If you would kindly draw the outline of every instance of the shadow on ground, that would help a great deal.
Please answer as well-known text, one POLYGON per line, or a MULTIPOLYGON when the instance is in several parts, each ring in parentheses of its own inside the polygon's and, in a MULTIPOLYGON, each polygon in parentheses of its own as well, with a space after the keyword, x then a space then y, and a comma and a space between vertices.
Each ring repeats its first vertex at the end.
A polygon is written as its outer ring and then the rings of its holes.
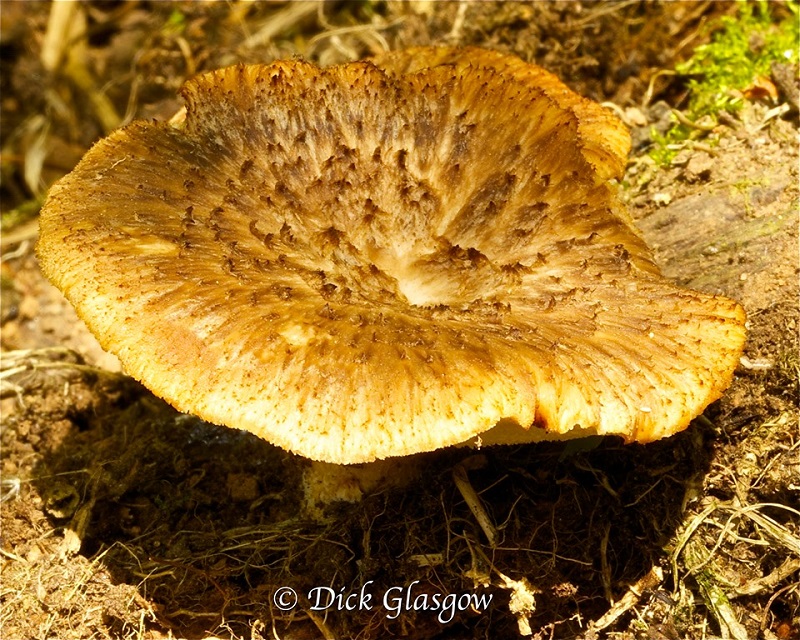
POLYGON ((301 474, 306 462, 247 433, 215 426, 174 411, 129 378, 76 364, 73 360, 37 370, 38 382, 25 391, 25 408, 11 418, 20 433, 53 440, 32 475, 52 526, 74 531, 74 551, 104 566, 116 583, 131 585, 154 607, 147 623, 188 638, 203 638, 221 629, 248 638, 253 630, 273 628, 294 638, 317 637, 327 632, 348 637, 412 636, 418 638, 477 637, 519 637, 518 618, 523 615, 509 581, 525 579, 537 602, 529 620, 532 629, 552 629, 554 638, 571 638, 585 630, 586 620, 596 620, 637 581, 667 557, 664 548, 682 521, 684 502, 691 499, 709 468, 711 431, 700 423, 668 440, 646 446, 624 446, 614 439, 452 451, 424 455, 421 476, 408 487, 371 495, 358 504, 339 503, 329 507, 325 522, 314 522, 302 514, 301 474), (453 480, 453 467, 470 457, 468 478, 499 537, 492 547, 453 480), (314 587, 331 587, 336 594, 358 592, 364 584, 373 597, 360 611, 312 611, 314 587), (458 611, 459 605, 434 608, 433 594, 492 594, 487 609, 458 611), (274 606, 277 587, 290 586, 301 598, 292 612, 282 612, 274 606), (413 582, 411 599, 384 603, 383 594, 402 595, 413 582))

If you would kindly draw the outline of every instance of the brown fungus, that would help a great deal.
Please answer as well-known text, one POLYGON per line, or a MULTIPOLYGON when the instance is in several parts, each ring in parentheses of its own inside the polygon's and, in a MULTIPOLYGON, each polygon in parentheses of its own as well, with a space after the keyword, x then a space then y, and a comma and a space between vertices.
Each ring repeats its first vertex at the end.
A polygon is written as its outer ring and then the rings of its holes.
POLYGON ((608 111, 568 90, 554 75, 513 57, 478 49, 420 48, 326 69, 299 60, 228 68, 196 77, 185 85, 186 115, 169 122, 133 122, 95 145, 72 173, 55 185, 42 212, 38 252, 44 272, 65 294, 106 349, 118 355, 128 372, 176 407, 218 424, 244 429, 310 459, 343 464, 364 462, 467 442, 508 443, 603 434, 645 443, 680 431, 727 387, 742 349, 745 313, 732 300, 680 288, 663 277, 615 193, 629 147, 628 132, 608 111))

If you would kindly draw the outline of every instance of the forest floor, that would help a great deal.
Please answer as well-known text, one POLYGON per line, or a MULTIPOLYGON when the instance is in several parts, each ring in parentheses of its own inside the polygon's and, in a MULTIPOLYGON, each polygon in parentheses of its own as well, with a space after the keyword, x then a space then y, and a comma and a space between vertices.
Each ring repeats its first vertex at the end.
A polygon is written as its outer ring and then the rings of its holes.
MULTIPOLYGON (((800 466, 798 318, 798 120, 796 98, 779 91, 749 92, 741 108, 672 147, 669 163, 658 164, 651 153, 687 105, 687 82, 672 71, 710 37, 708 26, 738 10, 732 3, 518 2, 73 2, 60 32, 54 4, 3 1, 1 17, 2 159, 2 509, 0 635, 10 640, 344 638, 486 638, 699 640, 713 638, 787 640, 800 639, 800 466), (580 446, 551 443, 425 454, 422 476, 410 485, 333 507, 322 522, 305 519, 298 510, 303 460, 250 435, 180 414, 122 373, 116 358, 103 352, 61 295, 42 277, 34 256, 38 211, 48 186, 71 169, 95 140, 135 118, 168 118, 181 107, 177 90, 193 74, 238 62, 253 63, 300 55, 326 66, 420 44, 478 45, 513 53, 555 72, 573 89, 614 109, 632 130, 634 145, 621 193, 665 274, 684 286, 737 299, 748 313, 748 342, 730 389, 684 432, 648 446, 592 441, 580 446), (307 596, 315 586, 356 594, 366 583, 378 599, 386 593, 491 595, 489 604, 458 611, 405 610, 396 599, 358 611, 314 611, 307 596), (458 489, 459 470, 476 493, 499 538, 492 545, 458 489), (280 611, 281 586, 301 594, 295 609, 280 611)), ((776 20, 789 10, 773 4, 776 20)))

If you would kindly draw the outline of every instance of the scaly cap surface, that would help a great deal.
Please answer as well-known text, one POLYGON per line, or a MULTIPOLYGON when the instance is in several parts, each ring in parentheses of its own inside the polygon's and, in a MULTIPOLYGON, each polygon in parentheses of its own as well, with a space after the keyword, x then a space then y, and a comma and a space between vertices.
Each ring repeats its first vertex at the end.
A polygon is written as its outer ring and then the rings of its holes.
POLYGON ((198 76, 185 85, 186 119, 175 123, 135 122, 94 145, 74 171, 54 186, 42 211, 38 252, 44 272, 62 290, 106 349, 118 355, 128 372, 179 409, 216 423, 247 430, 304 457, 344 464, 415 453, 481 438, 485 444, 615 433, 628 441, 648 442, 685 428, 729 383, 744 340, 744 313, 734 301, 680 288, 663 278, 608 182, 622 174, 629 143, 624 127, 603 108, 574 94, 548 72, 509 56, 478 49, 423 48, 325 69, 300 61, 233 67, 198 76))

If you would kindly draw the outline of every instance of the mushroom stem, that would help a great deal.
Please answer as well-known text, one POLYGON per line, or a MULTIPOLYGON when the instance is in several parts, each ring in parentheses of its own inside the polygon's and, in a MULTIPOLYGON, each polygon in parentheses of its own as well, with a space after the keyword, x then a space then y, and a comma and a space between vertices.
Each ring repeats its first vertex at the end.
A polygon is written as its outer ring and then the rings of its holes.
POLYGON ((303 484, 306 514, 316 520, 325 520, 325 507, 333 503, 340 502, 355 503, 360 501, 366 496, 387 490, 405 487, 419 476, 423 456, 416 455, 355 465, 344 465, 315 461, 311 461, 303 475, 303 484))

